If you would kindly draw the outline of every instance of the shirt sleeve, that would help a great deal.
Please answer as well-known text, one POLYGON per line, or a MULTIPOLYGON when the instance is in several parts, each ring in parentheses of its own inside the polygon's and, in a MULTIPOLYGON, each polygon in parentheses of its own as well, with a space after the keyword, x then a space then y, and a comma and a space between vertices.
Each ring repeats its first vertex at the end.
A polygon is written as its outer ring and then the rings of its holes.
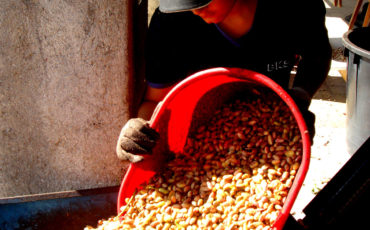
POLYGON ((186 35, 186 26, 185 22, 188 14, 185 13, 167 14, 162 13, 157 9, 153 15, 148 30, 146 48, 146 80, 149 86, 156 88, 164 88, 172 85, 181 80, 187 76, 189 67, 187 65, 188 61, 186 60, 188 57, 186 49, 183 39, 186 35))
POLYGON ((326 10, 322 0, 312 0, 308 1, 300 1, 300 10, 296 10, 300 15, 301 20, 298 20, 298 25, 300 29, 297 39, 299 39, 301 44, 301 60, 298 65, 297 74, 294 83, 294 87, 300 87, 307 91, 310 96, 312 97, 326 79, 330 68, 332 51, 328 36, 328 32, 325 23, 325 18, 326 10))

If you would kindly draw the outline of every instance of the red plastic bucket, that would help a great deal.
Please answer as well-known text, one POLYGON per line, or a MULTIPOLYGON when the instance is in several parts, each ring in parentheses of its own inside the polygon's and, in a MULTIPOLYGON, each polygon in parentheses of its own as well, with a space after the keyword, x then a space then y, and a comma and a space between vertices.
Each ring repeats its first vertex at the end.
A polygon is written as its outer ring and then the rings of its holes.
POLYGON ((282 209, 273 227, 275 229, 282 229, 288 217, 295 200, 302 185, 308 169, 309 164, 311 143, 306 124, 298 108, 293 100, 283 88, 269 78, 264 75, 248 70, 236 68, 213 68, 193 74, 175 86, 157 107, 151 119, 150 124, 161 136, 161 140, 153 150, 153 154, 146 157, 144 161, 130 165, 124 177, 120 188, 117 207, 119 213, 121 206, 125 204, 125 198, 130 197, 139 186, 147 181, 162 167, 161 163, 165 153, 169 151, 176 153, 181 152, 185 144, 187 136, 194 125, 194 120, 198 120, 211 115, 214 108, 237 92, 245 86, 249 87, 255 85, 266 87, 273 91, 287 104, 296 120, 302 137, 303 149, 302 161, 292 186, 288 194, 282 209), (201 115, 195 111, 203 111, 201 115))

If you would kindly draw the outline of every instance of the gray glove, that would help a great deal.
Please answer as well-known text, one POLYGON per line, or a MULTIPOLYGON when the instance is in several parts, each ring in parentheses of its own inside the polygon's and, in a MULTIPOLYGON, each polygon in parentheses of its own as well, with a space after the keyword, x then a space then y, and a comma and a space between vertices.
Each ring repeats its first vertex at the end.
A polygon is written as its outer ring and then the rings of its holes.
POLYGON ((159 134, 155 130, 151 128, 146 120, 139 118, 132 118, 126 123, 122 129, 117 143, 116 152, 119 159, 123 160, 127 160, 133 163, 141 161, 144 157, 137 154, 150 154, 152 149, 155 145, 159 138, 159 134))

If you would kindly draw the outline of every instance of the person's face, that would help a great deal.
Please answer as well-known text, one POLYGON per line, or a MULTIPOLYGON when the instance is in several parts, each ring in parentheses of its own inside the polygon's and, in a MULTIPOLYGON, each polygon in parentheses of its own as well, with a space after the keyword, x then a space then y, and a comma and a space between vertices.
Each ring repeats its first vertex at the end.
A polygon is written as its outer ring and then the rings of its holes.
POLYGON ((199 16, 207 23, 214 23, 216 24, 222 22, 228 14, 232 8, 236 0, 213 0, 206 6, 192 11, 194 14, 199 16))

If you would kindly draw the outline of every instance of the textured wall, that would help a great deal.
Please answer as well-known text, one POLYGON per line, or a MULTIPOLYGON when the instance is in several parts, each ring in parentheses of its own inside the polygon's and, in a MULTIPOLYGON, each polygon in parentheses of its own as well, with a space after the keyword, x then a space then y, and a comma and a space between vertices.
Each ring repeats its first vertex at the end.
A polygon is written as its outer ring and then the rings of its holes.
POLYGON ((127 164, 117 160, 115 153, 115 146, 121 126, 129 117, 131 64, 130 33, 130 0, 61 0, 57 1, 35 0, 18 0, 14 1, 0 0, 0 197, 107 186, 119 184, 127 164))

